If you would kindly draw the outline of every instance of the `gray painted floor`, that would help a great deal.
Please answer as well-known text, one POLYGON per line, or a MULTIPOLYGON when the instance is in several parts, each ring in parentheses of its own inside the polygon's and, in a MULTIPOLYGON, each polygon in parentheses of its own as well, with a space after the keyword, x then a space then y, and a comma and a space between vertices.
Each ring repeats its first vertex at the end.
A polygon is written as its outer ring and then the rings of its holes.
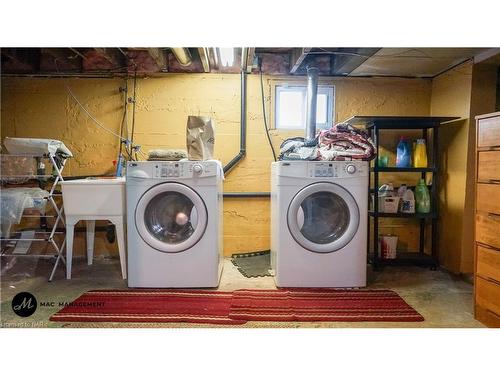
MULTIPOLYGON (((60 309, 59 302, 70 302, 86 291, 92 289, 110 289, 127 288, 126 281, 121 279, 119 262, 115 259, 96 259, 93 266, 88 266, 83 258, 73 260, 73 280, 65 280, 63 273, 63 266, 59 268, 53 281, 46 282, 51 269, 51 261, 23 258, 11 259, 8 264, 3 257, 2 261, 0 327, 214 327, 206 324, 154 323, 77 323, 49 322, 49 317, 60 309), (33 294, 39 302, 55 302, 55 307, 39 306, 34 314, 27 318, 21 318, 14 314, 11 308, 11 301, 14 295, 22 291, 27 291, 33 294)), ((426 268, 410 267, 387 267, 381 272, 369 272, 369 288, 388 288, 397 292, 425 318, 425 322, 401 323, 377 322, 372 323, 366 322, 353 323, 339 322, 304 323, 290 322, 251 322, 239 327, 267 327, 271 328, 292 327, 484 327, 473 318, 473 286, 442 270, 432 271, 426 268)), ((268 289, 275 288, 273 279, 269 277, 253 278, 244 278, 227 258, 226 260, 219 290, 230 291, 243 288, 257 288, 268 289)))

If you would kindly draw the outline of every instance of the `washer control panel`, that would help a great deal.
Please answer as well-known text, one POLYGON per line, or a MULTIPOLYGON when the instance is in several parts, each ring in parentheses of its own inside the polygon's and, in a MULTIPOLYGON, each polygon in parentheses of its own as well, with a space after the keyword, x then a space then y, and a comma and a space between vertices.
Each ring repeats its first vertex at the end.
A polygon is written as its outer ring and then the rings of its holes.
POLYGON ((154 178, 166 178, 179 177, 183 176, 183 163, 168 162, 163 163, 155 163, 153 170, 154 178))
POLYGON ((222 165, 215 161, 186 161, 133 161, 127 162, 127 176, 130 177, 144 179, 161 179, 166 180, 189 179, 193 179, 209 177, 219 177, 223 179, 222 165))

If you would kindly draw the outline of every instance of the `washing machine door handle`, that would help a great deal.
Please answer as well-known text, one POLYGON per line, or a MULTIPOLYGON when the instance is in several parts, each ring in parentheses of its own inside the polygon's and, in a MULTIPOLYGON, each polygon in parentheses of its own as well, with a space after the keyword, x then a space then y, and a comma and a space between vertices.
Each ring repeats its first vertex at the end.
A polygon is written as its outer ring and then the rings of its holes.
POLYGON ((198 215, 197 211, 196 206, 193 205, 190 215, 190 221, 193 228, 196 229, 196 228, 198 224, 198 215))
POLYGON ((301 206, 298 208, 297 215, 297 224, 299 229, 301 229, 303 227, 304 223, 304 212, 301 206))

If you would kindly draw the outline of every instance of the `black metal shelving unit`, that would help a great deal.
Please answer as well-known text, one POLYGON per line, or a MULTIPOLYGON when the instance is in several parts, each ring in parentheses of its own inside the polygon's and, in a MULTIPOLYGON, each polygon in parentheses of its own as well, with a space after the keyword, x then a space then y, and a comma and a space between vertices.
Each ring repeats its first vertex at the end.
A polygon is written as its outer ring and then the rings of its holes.
POLYGON ((372 239, 369 229, 368 233, 367 250, 370 254, 370 243, 374 247, 371 261, 373 269, 377 270, 380 266, 391 265, 411 265, 428 266, 432 269, 436 269, 438 265, 438 233, 437 229, 439 214, 439 202, 438 198, 439 188, 438 140, 439 134, 439 127, 444 123, 459 119, 458 117, 409 117, 387 116, 354 116, 345 122, 355 126, 363 126, 369 131, 376 147, 377 157, 373 160, 370 168, 368 196, 370 201, 370 194, 374 193, 373 210, 368 212, 367 220, 370 229, 370 221, 373 220, 374 235, 372 239), (384 213, 378 211, 378 198, 379 174, 389 172, 396 173, 403 172, 420 174, 421 178, 425 179, 427 173, 433 173, 432 183, 429 187, 431 199, 431 212, 427 214, 384 213), (378 162, 380 130, 390 131, 407 130, 421 130, 421 136, 426 140, 428 157, 430 162, 428 168, 413 168, 379 167, 378 162), (379 253, 379 218, 385 217, 418 220, 420 225, 419 236, 419 248, 415 251, 398 251, 396 259, 382 259, 379 253), (424 253, 426 225, 430 220, 431 227, 431 254, 424 253), (371 186, 373 180, 373 188, 371 186))

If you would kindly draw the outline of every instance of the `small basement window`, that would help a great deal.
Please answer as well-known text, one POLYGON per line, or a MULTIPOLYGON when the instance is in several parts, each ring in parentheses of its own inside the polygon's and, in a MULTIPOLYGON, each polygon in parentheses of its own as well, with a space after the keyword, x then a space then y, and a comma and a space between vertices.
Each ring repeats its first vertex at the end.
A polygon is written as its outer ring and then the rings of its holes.
MULTIPOLYGON (((275 86, 275 129, 300 130, 305 129, 307 105, 307 86, 288 85, 284 84, 275 86)), ((319 86, 317 96, 317 104, 316 123, 317 129, 326 129, 331 127, 333 121, 334 105, 334 86, 319 86)))

